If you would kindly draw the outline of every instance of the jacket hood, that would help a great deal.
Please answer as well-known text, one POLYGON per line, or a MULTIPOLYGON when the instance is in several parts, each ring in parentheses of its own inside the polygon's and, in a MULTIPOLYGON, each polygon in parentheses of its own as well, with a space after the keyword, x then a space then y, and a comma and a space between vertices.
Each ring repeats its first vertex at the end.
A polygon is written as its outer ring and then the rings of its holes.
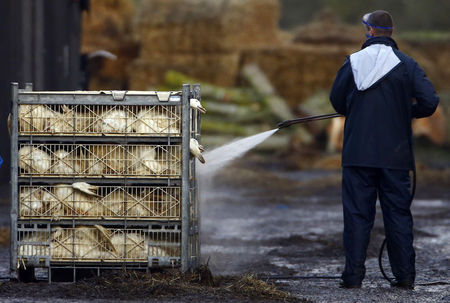
POLYGON ((350 55, 350 61, 355 83, 358 90, 363 91, 368 89, 391 71, 401 62, 394 52, 393 48, 398 49, 395 41, 388 37, 376 37, 369 39, 363 44, 363 49, 350 55))

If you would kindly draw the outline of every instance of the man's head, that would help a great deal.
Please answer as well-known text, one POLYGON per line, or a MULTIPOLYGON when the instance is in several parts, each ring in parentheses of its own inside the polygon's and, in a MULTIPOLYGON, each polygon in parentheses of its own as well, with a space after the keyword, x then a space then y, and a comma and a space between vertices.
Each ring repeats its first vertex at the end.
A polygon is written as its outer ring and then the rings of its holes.
POLYGON ((364 15, 362 21, 365 26, 368 33, 367 35, 368 37, 381 36, 391 36, 393 31, 393 20, 391 15, 387 11, 379 10, 375 11, 364 15))

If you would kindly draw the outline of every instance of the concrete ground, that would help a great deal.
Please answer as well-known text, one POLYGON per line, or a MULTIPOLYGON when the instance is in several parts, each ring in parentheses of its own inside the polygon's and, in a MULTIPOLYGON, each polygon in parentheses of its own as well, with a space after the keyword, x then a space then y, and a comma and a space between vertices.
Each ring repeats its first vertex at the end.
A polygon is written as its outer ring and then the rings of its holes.
MULTIPOLYGON (((266 168, 243 161, 218 178, 211 190, 204 192, 202 208, 202 257, 208 259, 214 274, 229 274, 238 275, 248 272, 269 276, 275 275, 292 276, 339 276, 343 269, 344 255, 341 239, 343 226, 340 196, 340 171, 288 171, 272 167, 266 168)), ((414 219, 417 277, 415 291, 395 290, 383 279, 379 269, 377 257, 384 235, 380 208, 377 204, 377 216, 368 250, 366 278, 361 289, 348 290, 338 288, 339 279, 283 279, 273 280, 281 288, 300 298, 305 298, 315 302, 450 302, 450 284, 424 286, 420 284, 440 281, 450 283, 450 185, 447 171, 426 172, 419 177, 417 193, 412 209, 414 219)), ((385 270, 391 275, 386 255, 384 261, 385 270)))
MULTIPOLYGON (((286 276, 339 276, 343 268, 344 256, 341 240, 342 222, 342 210, 340 202, 340 171, 290 171, 277 164, 268 164, 267 159, 246 157, 230 166, 214 179, 202 184, 201 196, 202 254, 203 262, 208 263, 214 275, 239 275, 250 273, 267 276, 281 275, 286 276)), ((368 251, 366 278, 361 289, 347 290, 338 288, 339 279, 277 279, 271 280, 281 289, 290 293, 301 301, 308 300, 312 302, 450 302, 450 284, 423 286, 419 284, 434 282, 450 282, 450 182, 448 169, 419 172, 417 195, 412 207, 415 222, 415 245, 417 257, 417 287, 412 291, 392 289, 382 277, 378 268, 377 258, 378 250, 384 237, 380 210, 378 206, 376 221, 368 251)), ((32 286, 23 285, 20 292, 3 296, 0 286, 0 301, 8 302, 92 302, 81 297, 66 299, 51 291, 53 286, 44 286, 48 289, 44 297, 36 298, 26 289, 32 286)), ((245 302, 249 300, 224 297, 176 296, 164 299, 148 298, 152 302, 189 302, 198 300, 208 302, 218 301, 245 302)), ((0 251, 0 277, 8 274, 9 247, 1 246, 0 251)), ((0 225, 8 224, 8 206, 4 202, 0 206, 0 225)), ((384 266, 389 269, 386 257, 384 266)), ((100 302, 112 301, 96 300, 100 302)))

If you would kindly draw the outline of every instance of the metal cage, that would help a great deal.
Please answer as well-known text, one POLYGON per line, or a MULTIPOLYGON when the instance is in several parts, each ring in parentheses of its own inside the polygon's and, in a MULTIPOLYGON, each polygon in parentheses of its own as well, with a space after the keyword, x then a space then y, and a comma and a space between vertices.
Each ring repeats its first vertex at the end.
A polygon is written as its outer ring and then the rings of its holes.
POLYGON ((12 83, 11 143, 11 272, 15 278, 22 268, 31 267, 48 269, 50 282, 52 270, 69 269, 74 271, 87 268, 104 269, 122 268, 180 267, 183 272, 199 266, 200 247, 199 240, 199 214, 195 173, 195 158, 191 158, 189 145, 191 137, 200 141, 201 114, 190 107, 190 98, 201 99, 200 86, 183 85, 182 91, 172 92, 112 91, 75 91, 45 92, 33 91, 31 84, 20 90, 17 83, 12 83))
POLYGON ((95 186, 95 192, 91 189, 88 194, 72 184, 58 184, 48 186, 35 186, 23 185, 19 186, 19 218, 23 219, 38 218, 47 218, 52 220, 71 219, 75 218, 80 219, 139 219, 143 220, 154 219, 181 220, 181 187, 157 186, 95 186))
POLYGON ((54 105, 32 104, 22 104, 18 106, 19 118, 19 135, 68 136, 122 136, 126 135, 141 136, 181 136, 181 115, 179 107, 166 105, 142 106, 102 105, 70 105, 60 104, 54 105))
POLYGON ((53 144, 49 143, 31 144, 21 143, 18 150, 19 162, 19 177, 30 176, 57 177, 77 176, 88 177, 126 177, 149 178, 172 177, 180 177, 181 165, 181 145, 142 145, 120 144, 53 144))
POLYGON ((155 223, 145 228, 106 228, 100 225, 70 227, 45 225, 35 226, 30 226, 26 224, 19 225, 17 237, 18 249, 18 261, 34 264, 38 261, 51 262, 130 262, 149 262, 149 266, 159 265, 159 257, 165 265, 177 266, 181 258, 181 230, 179 225, 168 225, 155 223))

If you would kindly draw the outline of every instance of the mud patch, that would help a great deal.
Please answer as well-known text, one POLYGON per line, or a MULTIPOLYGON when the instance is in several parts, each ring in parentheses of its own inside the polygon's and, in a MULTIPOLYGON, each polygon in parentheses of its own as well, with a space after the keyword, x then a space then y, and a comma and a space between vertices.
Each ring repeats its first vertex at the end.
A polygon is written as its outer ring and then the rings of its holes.
POLYGON ((49 284, 44 282, 23 284, 24 283, 7 282, 0 284, 0 296, 8 299, 26 297, 49 298, 84 299, 144 300, 181 300, 185 302, 192 301, 212 302, 216 300, 232 302, 238 302, 251 300, 273 302, 281 301, 286 302, 309 302, 309 301, 293 297, 288 292, 277 289, 274 284, 257 279, 255 276, 247 275, 240 277, 214 277, 205 265, 192 273, 183 274, 176 270, 169 270, 150 274, 133 271, 123 271, 107 274, 103 276, 88 279, 74 283, 59 283, 49 284))

